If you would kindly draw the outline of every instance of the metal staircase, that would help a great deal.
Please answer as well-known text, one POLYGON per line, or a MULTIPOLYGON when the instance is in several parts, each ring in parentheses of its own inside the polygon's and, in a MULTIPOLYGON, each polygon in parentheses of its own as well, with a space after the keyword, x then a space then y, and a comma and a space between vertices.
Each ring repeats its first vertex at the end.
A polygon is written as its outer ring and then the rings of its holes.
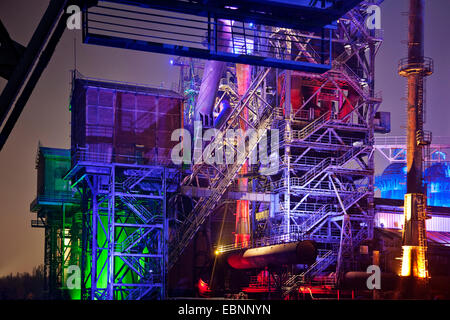
POLYGON ((129 251, 129 250, 140 242, 144 230, 143 228, 139 228, 127 236, 124 241, 115 244, 115 250, 121 252, 129 251))
POLYGON ((309 231, 321 221, 325 218, 332 213, 334 213, 332 204, 326 204, 313 214, 299 226, 299 231, 303 234, 309 231))
POLYGON ((151 273, 147 267, 145 261, 143 264, 140 260, 140 258, 133 256, 121 256, 121 258, 132 270, 136 272, 137 275, 143 279, 148 279, 151 277, 151 273))
POLYGON ((316 178, 327 169, 332 166, 341 167, 366 149, 365 145, 360 147, 354 147, 338 158, 334 158, 330 157, 323 160, 318 164, 304 174, 300 180, 303 185, 305 185, 316 178))
MULTIPOLYGON (((311 280, 322 272, 332 264, 336 262, 338 256, 336 250, 329 250, 323 255, 318 258, 307 270, 300 274, 292 275, 285 283, 282 290, 283 296, 287 296, 295 290, 302 284, 306 283, 311 280)), ((361 228, 353 238, 353 245, 358 246, 363 240, 367 238, 367 228, 361 228)), ((334 285, 336 280, 334 279, 334 285)))
POLYGON ((157 223, 161 223, 162 219, 162 217, 161 216, 157 216, 153 214, 149 211, 141 204, 139 202, 132 194, 127 194, 129 195, 124 195, 120 196, 120 197, 122 201, 132 212, 136 214, 137 217, 143 222, 147 224, 157 223))
MULTIPOLYGON (((209 197, 200 198, 191 212, 187 217, 181 226, 174 240, 169 247, 169 263, 168 267, 171 268, 191 241, 205 220, 212 212, 227 189, 229 185, 233 182, 246 160, 262 138, 265 130, 269 128, 272 122, 273 112, 273 106, 262 103, 258 110, 251 109, 249 105, 252 100, 257 94, 258 88, 269 72, 270 68, 262 70, 256 77, 245 94, 242 97, 221 127, 218 135, 212 140, 207 149, 213 150, 222 147, 224 137, 227 131, 240 128, 240 121, 244 121, 250 129, 254 129, 256 135, 255 139, 251 139, 243 154, 238 152, 236 161, 230 165, 212 166, 207 164, 200 160, 196 162, 193 166, 192 174, 183 180, 182 186, 191 185, 203 170, 215 169, 215 173, 210 181, 209 188, 211 192, 209 197), (256 116, 248 119, 244 119, 244 111, 256 116)), ((207 157, 209 151, 205 150, 203 155, 207 157)))
POLYGON ((349 51, 346 47, 345 50, 341 54, 334 59, 332 63, 333 65, 333 67, 339 66, 344 64, 350 59, 358 52, 359 52, 360 48, 357 48, 358 44, 352 44, 354 45, 349 45, 350 47, 349 51))
MULTIPOLYGON (((344 211, 341 207, 341 210, 335 210, 333 205, 329 204, 325 204, 317 211, 312 214, 309 218, 299 225, 291 227, 291 232, 296 233, 304 234, 312 230, 316 226, 324 219, 330 215, 338 215, 344 211)), ((366 192, 356 192, 351 194, 351 196, 345 198, 343 202, 345 210, 347 210, 350 208, 363 197, 368 193, 366 192)))
POLYGON ((294 131, 291 138, 298 140, 304 140, 310 136, 315 132, 326 125, 326 124, 332 120, 331 116, 331 112, 326 112, 300 130, 298 131, 294 131))
MULTIPOLYGON (((367 146, 362 146, 358 147, 354 147, 349 150, 344 154, 338 158, 333 158, 331 157, 325 158, 299 178, 291 178, 291 184, 297 187, 301 188, 306 186, 318 177, 323 173, 330 168, 335 167, 341 167, 354 158, 366 150, 367 146)), ((275 183, 275 188, 280 188, 285 187, 286 181, 282 179, 275 183)))
MULTIPOLYGON (((305 236, 305 234, 312 230, 316 226, 324 219, 330 215, 337 215, 343 211, 343 210, 338 211, 334 209, 333 205, 329 204, 325 204, 316 211, 311 211, 311 216, 300 225, 295 225, 290 227, 291 233, 291 237, 285 233, 285 229, 281 227, 278 229, 273 229, 275 235, 259 239, 254 243, 253 247, 260 247, 301 240, 315 238, 312 236, 305 236)), ((347 210, 367 194, 367 190, 364 192, 357 192, 353 193, 343 201, 345 210, 347 210)), ((242 248, 243 247, 238 247, 234 244, 229 244, 227 245, 222 245, 217 248, 221 253, 230 251, 242 248)), ((360 234, 361 239, 359 242, 363 240, 363 235, 360 234)))
POLYGON ((359 76, 354 73, 346 64, 339 65, 341 66, 336 65, 335 69, 333 69, 333 70, 338 72, 357 93, 365 100, 369 100, 370 98, 370 93, 368 90, 364 90, 360 84, 362 80, 359 76))
POLYGON ((121 256, 122 261, 130 267, 140 278, 139 283, 141 285, 134 288, 128 289, 129 293, 126 299, 129 300, 139 300, 146 296, 150 292, 155 288, 162 286, 162 280, 159 276, 152 273, 149 264, 145 261, 140 261, 139 257, 129 256, 121 256))
POLYGON ((283 287, 283 297, 289 294, 293 291, 302 283, 304 283, 310 279, 311 279, 316 275, 323 271, 335 261, 337 256, 333 250, 329 250, 322 256, 318 259, 305 271, 303 273, 291 276, 285 283, 283 287))
POLYGON ((125 190, 130 190, 132 189, 138 184, 152 173, 152 169, 140 169, 135 171, 135 173, 131 175, 124 181, 122 185, 125 190))

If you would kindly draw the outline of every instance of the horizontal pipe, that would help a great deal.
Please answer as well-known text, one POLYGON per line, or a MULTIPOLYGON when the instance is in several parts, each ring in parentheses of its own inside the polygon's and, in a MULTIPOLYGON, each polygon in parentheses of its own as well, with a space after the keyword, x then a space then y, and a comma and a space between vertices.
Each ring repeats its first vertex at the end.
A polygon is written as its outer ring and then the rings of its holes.
POLYGON ((269 246, 244 250, 239 253, 230 255, 227 260, 230 266, 235 269, 249 269, 260 268, 293 264, 305 264, 309 265, 315 262, 317 255, 317 249, 314 241, 303 241, 269 246))

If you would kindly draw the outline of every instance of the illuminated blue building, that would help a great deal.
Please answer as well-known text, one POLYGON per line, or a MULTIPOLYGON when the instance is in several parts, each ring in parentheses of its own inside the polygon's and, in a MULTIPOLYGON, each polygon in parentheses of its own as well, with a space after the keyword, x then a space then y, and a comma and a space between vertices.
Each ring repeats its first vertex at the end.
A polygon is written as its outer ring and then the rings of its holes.
MULTIPOLYGON (((450 207, 450 163, 445 161, 445 155, 441 152, 438 154, 433 154, 433 161, 444 160, 443 162, 436 162, 425 170, 424 175, 425 182, 427 185, 428 205, 433 206, 450 207)), ((376 177, 376 186, 381 192, 381 198, 398 199, 403 200, 406 192, 406 174, 407 172, 406 163, 402 162, 396 162, 390 164, 383 172, 380 176, 376 177)))

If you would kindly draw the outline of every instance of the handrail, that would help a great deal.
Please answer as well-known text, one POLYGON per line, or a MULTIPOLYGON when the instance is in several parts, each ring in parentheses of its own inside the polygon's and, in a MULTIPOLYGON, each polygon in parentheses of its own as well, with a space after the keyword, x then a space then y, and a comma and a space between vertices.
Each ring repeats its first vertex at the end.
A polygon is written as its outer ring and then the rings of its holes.
MULTIPOLYGON (((273 106, 266 104, 262 104, 262 107, 258 111, 258 116, 256 120, 247 122, 256 128, 257 135, 256 139, 251 139, 250 145, 245 149, 244 154, 238 154, 237 159, 231 166, 220 166, 217 170, 217 176, 211 180, 210 187, 211 192, 209 196, 204 198, 200 198, 191 212, 186 219, 177 233, 176 239, 169 248, 169 269, 173 266, 181 254, 195 235, 197 231, 215 207, 235 178, 248 157, 262 138, 261 132, 270 126, 273 115, 273 106)), ((227 117, 226 121, 222 124, 218 135, 215 136, 209 145, 214 148, 218 147, 228 129, 240 126, 241 113, 247 108, 253 96, 257 93, 257 89, 268 74, 271 69, 267 68, 262 70, 251 84, 249 88, 239 101, 237 105, 227 117)), ((197 161, 193 166, 192 174, 182 181, 182 187, 191 184, 202 169, 209 165, 197 161)), ((208 151, 207 147, 204 152, 204 157, 208 151)))

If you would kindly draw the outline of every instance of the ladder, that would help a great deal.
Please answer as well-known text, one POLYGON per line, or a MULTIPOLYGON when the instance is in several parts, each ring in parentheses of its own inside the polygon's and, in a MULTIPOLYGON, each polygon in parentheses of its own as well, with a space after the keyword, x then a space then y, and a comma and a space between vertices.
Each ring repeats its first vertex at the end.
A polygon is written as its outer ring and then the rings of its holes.
MULTIPOLYGON (((425 274, 422 275, 426 278, 428 278, 428 268, 427 253, 426 255, 427 249, 427 245, 426 224, 426 220, 427 216, 426 209, 427 205, 426 201, 427 201, 424 195, 421 200, 418 204, 418 214, 419 218, 418 227, 419 228, 418 233, 418 241, 419 243, 418 254, 421 262, 422 260, 425 274)), ((418 271, 421 272, 421 270, 418 271)))
MULTIPOLYGON (((216 170, 216 175, 212 177, 209 187, 211 191, 209 197, 200 198, 191 212, 184 221, 171 244, 169 248, 169 257, 168 268, 170 269, 176 262, 178 258, 191 241, 201 226, 217 205, 229 186, 235 179, 246 160, 262 138, 266 129, 271 126, 273 114, 273 106, 267 104, 263 104, 256 113, 249 105, 251 101, 257 94, 257 90, 271 69, 267 68, 260 72, 240 100, 221 127, 218 135, 208 144, 213 148, 206 148, 212 150, 221 147, 224 136, 229 129, 240 128, 240 120, 245 121, 250 128, 255 130, 256 138, 250 140, 247 148, 245 148, 244 154, 238 154, 236 160, 232 165, 212 166, 216 170), (247 120, 243 116, 247 110, 249 114, 254 113, 253 120, 247 120)), ((210 169, 211 165, 206 164, 201 160, 196 162, 193 166, 192 174, 183 180, 182 186, 190 185, 202 171, 210 169)), ((209 151, 205 150, 204 154, 206 157, 209 151)))

